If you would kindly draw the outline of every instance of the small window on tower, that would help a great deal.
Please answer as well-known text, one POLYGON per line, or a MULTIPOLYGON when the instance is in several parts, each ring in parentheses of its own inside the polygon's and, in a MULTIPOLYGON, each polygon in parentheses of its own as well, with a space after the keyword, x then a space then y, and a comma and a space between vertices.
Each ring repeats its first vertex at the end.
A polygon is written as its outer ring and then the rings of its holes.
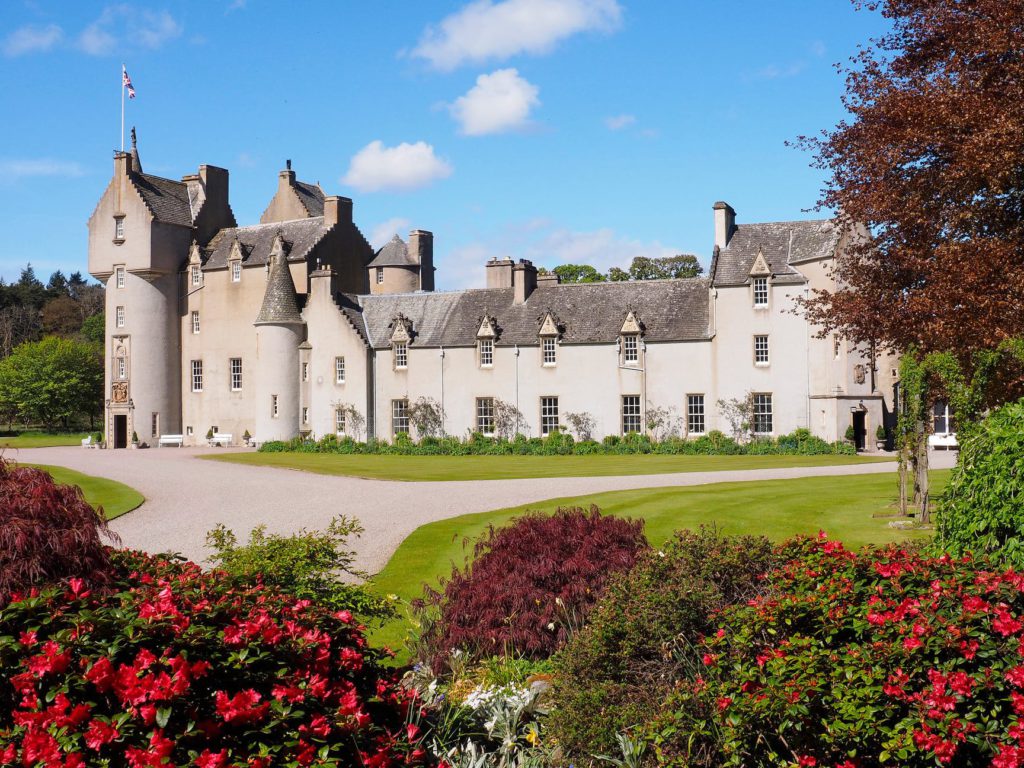
POLYGON ((116 269, 116 287, 119 289, 123 289, 125 286, 125 268, 122 266, 117 266, 116 269))
POLYGON ((233 261, 231 267, 232 282, 239 282, 241 278, 241 261, 233 261))
POLYGON ((382 284, 384 281, 384 270, 381 266, 376 269, 376 280, 377 284, 382 284))
POLYGON ((200 334, 200 315, 198 311, 192 311, 191 315, 192 323, 192 334, 200 334))
POLYGON ((125 231, 124 226, 124 216, 119 216, 115 218, 115 240, 124 240, 124 236, 125 231))
POLYGON ((117 306, 115 313, 115 324, 117 328, 121 328, 125 327, 125 308, 122 306, 117 306))
POLYGON ((191 268, 191 282, 193 286, 200 286, 202 283, 202 275, 200 266, 194 264, 191 268))

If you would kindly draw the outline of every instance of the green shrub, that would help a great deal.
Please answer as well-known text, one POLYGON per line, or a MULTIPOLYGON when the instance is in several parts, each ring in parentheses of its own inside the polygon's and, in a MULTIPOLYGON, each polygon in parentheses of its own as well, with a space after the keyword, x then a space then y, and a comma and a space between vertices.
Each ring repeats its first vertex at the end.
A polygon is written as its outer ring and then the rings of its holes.
POLYGON ((700 665, 670 693, 659 715, 646 718, 637 735, 650 743, 658 766, 743 766, 751 768, 797 766, 933 768, 937 765, 1015 767, 1024 764, 1024 665, 1020 654, 1024 625, 1024 581, 1019 571, 994 569, 986 559, 928 558, 915 549, 894 547, 852 554, 838 543, 821 537, 797 539, 782 546, 785 562, 767 576, 772 589, 766 595, 724 610, 718 618, 719 628, 690 653, 700 658, 700 665))
POLYGON ((374 595, 364 585, 341 582, 343 574, 364 581, 368 575, 353 566, 354 554, 348 547, 348 538, 363 531, 358 521, 341 516, 333 519, 325 531, 300 531, 292 535, 268 534, 264 525, 253 528, 247 545, 239 545, 233 532, 221 524, 207 534, 207 545, 215 550, 209 561, 243 584, 262 583, 271 585, 297 598, 313 600, 334 611, 349 610, 364 621, 390 619, 396 614, 390 602, 374 595))
POLYGON ((617 747, 615 736, 648 720, 680 677, 685 677, 698 661, 691 648, 715 626, 714 613, 729 604, 749 599, 763 591, 762 577, 776 562, 772 544, 764 537, 723 537, 711 529, 678 532, 659 552, 648 552, 632 569, 611 580, 585 628, 555 657, 556 674, 555 705, 549 727, 555 738, 579 764, 596 754, 615 754, 617 747))
POLYGON ((1024 401, 1004 406, 991 414, 967 437, 962 436, 958 462, 938 506, 938 531, 934 544, 938 552, 948 552, 957 556, 969 552, 989 554, 999 562, 1019 568, 1024 567, 1024 440, 1024 401))

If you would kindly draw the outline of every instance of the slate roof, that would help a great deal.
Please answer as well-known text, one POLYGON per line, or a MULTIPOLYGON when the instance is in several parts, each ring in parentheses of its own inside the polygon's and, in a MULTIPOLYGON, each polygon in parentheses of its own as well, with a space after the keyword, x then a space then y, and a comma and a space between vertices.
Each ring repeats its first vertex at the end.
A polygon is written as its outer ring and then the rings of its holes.
POLYGON ((301 261, 328 231, 323 225, 323 216, 311 218, 223 229, 211 240, 205 252, 204 269, 213 269, 226 267, 230 256, 233 242, 237 236, 242 246, 243 260, 245 264, 265 264, 269 262, 274 239, 278 231, 282 232, 285 242, 290 245, 286 250, 288 261, 301 261))
POLYGON ((372 267, 397 266, 418 266, 418 264, 409 252, 407 244, 396 233, 387 244, 377 251, 375 257, 367 266, 372 267))
POLYGON ((278 253, 272 260, 263 302, 255 323, 259 324, 270 323, 302 323, 296 295, 296 290, 284 253, 278 253))
POLYGON ((193 223, 188 197, 187 184, 142 173, 131 173, 130 178, 156 221, 191 227, 193 223))
POLYGON ((318 185, 313 185, 298 181, 294 181, 293 188, 303 206, 311 217, 318 217, 323 216, 324 210, 324 194, 318 185))
POLYGON ((757 255, 761 251, 773 274, 773 283, 803 283, 805 279, 795 266, 808 261, 833 255, 838 241, 838 231, 833 220, 815 220, 811 221, 779 222, 737 225, 725 248, 721 249, 716 260, 713 278, 715 286, 743 285, 749 281, 749 274, 757 255))
POLYGON ((482 318, 487 313, 495 318, 499 334, 496 343, 500 346, 537 345, 540 326, 548 310, 556 317, 562 329, 562 343, 612 343, 617 339, 627 312, 634 309, 644 326, 645 338, 648 342, 700 340, 709 339, 709 279, 681 279, 608 283, 555 285, 536 288, 524 304, 514 304, 514 289, 473 289, 455 292, 423 292, 387 295, 341 296, 337 298, 338 305, 356 327, 363 327, 373 348, 389 347, 392 321, 400 313, 412 321, 413 346, 472 346, 482 318))

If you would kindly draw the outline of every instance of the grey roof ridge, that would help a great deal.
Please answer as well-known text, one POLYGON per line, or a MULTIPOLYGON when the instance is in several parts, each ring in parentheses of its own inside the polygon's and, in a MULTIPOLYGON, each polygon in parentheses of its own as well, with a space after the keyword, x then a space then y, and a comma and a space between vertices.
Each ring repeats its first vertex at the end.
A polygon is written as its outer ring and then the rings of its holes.
POLYGON ((736 223, 736 228, 756 226, 773 225, 789 226, 803 224, 810 224, 833 223, 836 221, 836 217, 823 217, 825 218, 807 219, 802 219, 782 221, 746 222, 736 223))

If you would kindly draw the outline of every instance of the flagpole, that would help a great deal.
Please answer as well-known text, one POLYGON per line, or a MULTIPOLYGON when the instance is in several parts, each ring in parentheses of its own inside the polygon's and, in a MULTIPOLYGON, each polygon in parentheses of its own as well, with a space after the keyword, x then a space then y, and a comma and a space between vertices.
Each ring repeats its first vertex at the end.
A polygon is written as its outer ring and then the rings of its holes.
POLYGON ((124 85, 124 73, 126 69, 124 64, 122 65, 121 92, 121 123, 120 127, 121 141, 121 153, 124 153, 124 94, 125 90, 124 85))

